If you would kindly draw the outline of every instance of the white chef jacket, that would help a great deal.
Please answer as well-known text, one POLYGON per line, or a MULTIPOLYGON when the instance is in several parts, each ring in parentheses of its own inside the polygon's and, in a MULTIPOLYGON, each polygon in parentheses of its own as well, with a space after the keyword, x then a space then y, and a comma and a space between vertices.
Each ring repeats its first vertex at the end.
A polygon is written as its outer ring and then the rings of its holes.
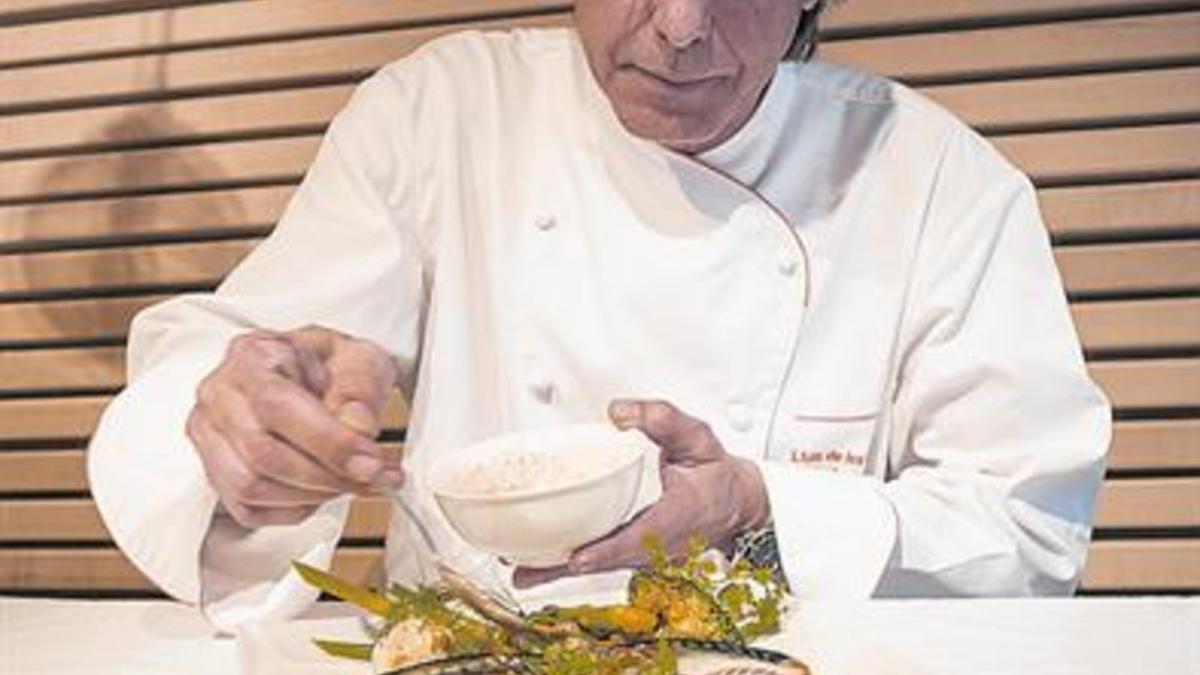
MULTIPOLYGON (((315 597, 287 568, 293 557, 323 566, 330 560, 348 509, 348 498, 329 502, 303 524, 246 530, 214 510, 217 499, 183 430, 197 384, 219 362, 231 337, 244 331, 322 325, 378 342, 398 359, 412 407, 406 442, 407 495, 433 530, 440 550, 490 584, 508 570, 451 533, 420 481, 431 459, 493 434, 539 426, 604 419, 607 402, 616 397, 661 398, 708 422, 729 452, 757 461, 764 476, 786 575, 800 597, 1066 594, 1073 590, 1083 566, 1110 430, 1108 403, 1088 378, 1030 182, 982 139, 939 107, 895 82, 827 63, 783 62, 753 117, 731 139, 695 159, 676 154, 626 132, 592 78, 575 34, 567 29, 461 34, 436 41, 365 80, 331 126, 316 158, 275 230, 212 294, 185 295, 143 311, 132 323, 128 386, 105 411, 89 451, 94 498, 115 540, 140 569, 171 595, 204 605, 220 626, 297 614, 315 597)), ((394 513, 386 562, 393 579, 413 580, 423 548, 409 523, 394 513)), ((531 604, 566 593, 616 589, 621 574, 564 580, 517 596, 531 604)))

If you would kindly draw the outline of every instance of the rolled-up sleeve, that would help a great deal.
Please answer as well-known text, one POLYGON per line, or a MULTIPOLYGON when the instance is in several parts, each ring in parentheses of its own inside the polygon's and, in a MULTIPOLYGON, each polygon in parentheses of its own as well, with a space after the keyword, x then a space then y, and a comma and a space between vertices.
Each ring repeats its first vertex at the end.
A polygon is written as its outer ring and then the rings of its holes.
POLYGON ((142 311, 132 324, 128 349, 128 385, 104 412, 88 449, 89 478, 96 503, 116 543, 147 577, 171 595, 188 602, 203 604, 214 622, 226 628, 248 620, 284 617, 300 612, 315 596, 289 572, 290 559, 300 558, 316 564, 329 563, 348 510, 346 499, 331 501, 302 524, 245 530, 215 508, 218 501, 184 429, 200 381, 220 362, 232 337, 256 329, 288 330, 318 324, 376 342, 393 354, 403 368, 402 378, 410 383, 416 366, 424 301, 428 240, 421 227, 411 137, 405 126, 412 100, 396 65, 366 80, 331 125, 308 172, 271 235, 257 246, 213 293, 182 296, 142 311))

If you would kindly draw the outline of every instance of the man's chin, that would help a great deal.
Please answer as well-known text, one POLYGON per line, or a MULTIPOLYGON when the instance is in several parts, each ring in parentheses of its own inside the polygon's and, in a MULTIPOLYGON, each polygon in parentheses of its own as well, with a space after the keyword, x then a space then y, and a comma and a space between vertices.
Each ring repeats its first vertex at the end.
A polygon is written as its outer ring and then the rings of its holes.
POLYGON ((654 142, 674 151, 686 154, 697 154, 716 146, 720 142, 718 126, 701 120, 642 108, 625 111, 618 111, 618 117, 627 131, 640 138, 654 142))

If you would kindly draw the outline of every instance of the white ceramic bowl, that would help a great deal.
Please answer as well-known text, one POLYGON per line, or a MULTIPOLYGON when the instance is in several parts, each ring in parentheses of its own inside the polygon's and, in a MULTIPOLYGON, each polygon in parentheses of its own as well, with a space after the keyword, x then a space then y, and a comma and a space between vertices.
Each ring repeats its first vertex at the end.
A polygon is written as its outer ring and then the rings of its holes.
POLYGON ((493 437, 446 456, 432 466, 427 483, 449 523, 469 544, 518 564, 548 566, 564 563, 573 550, 612 531, 628 517, 641 487, 645 456, 653 444, 638 431, 621 431, 605 424, 589 424, 540 429, 493 437), (541 483, 510 490, 484 491, 477 486, 470 490, 464 477, 483 466, 523 453, 552 454, 555 462, 568 462, 569 471, 541 483))

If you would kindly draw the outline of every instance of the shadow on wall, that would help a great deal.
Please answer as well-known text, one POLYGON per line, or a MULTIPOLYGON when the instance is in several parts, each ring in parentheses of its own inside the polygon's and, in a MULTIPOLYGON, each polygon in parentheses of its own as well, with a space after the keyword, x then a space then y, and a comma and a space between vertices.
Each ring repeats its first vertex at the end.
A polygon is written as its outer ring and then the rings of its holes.
MULTIPOLYGON (((189 238, 203 237, 214 225, 246 221, 244 204, 226 193, 198 192, 180 199, 164 193, 200 183, 221 182, 226 173, 202 146, 182 146, 166 154, 160 149, 120 150, 63 157, 49 165, 37 182, 39 195, 61 195, 61 199, 26 205, 17 219, 18 238, 43 250, 18 255, 18 293, 39 299, 72 298, 153 293, 205 282, 207 265, 185 245, 189 238), (50 242, 67 228, 69 241, 50 242), (84 220, 64 224, 63 219, 84 220)), ((171 101, 133 106, 129 114, 104 124, 88 142, 107 147, 127 147, 196 136, 172 112, 171 101)), ((98 304, 79 304, 68 314, 46 307, 43 318, 63 340, 112 337, 108 335, 78 335, 89 326, 111 326, 113 321, 98 304)), ((131 67, 142 68, 149 64, 147 92, 162 94, 168 90, 166 75, 170 53, 130 60, 131 67)), ((158 31, 163 38, 146 41, 152 44, 170 44, 172 12, 163 12, 146 31, 158 31)))

